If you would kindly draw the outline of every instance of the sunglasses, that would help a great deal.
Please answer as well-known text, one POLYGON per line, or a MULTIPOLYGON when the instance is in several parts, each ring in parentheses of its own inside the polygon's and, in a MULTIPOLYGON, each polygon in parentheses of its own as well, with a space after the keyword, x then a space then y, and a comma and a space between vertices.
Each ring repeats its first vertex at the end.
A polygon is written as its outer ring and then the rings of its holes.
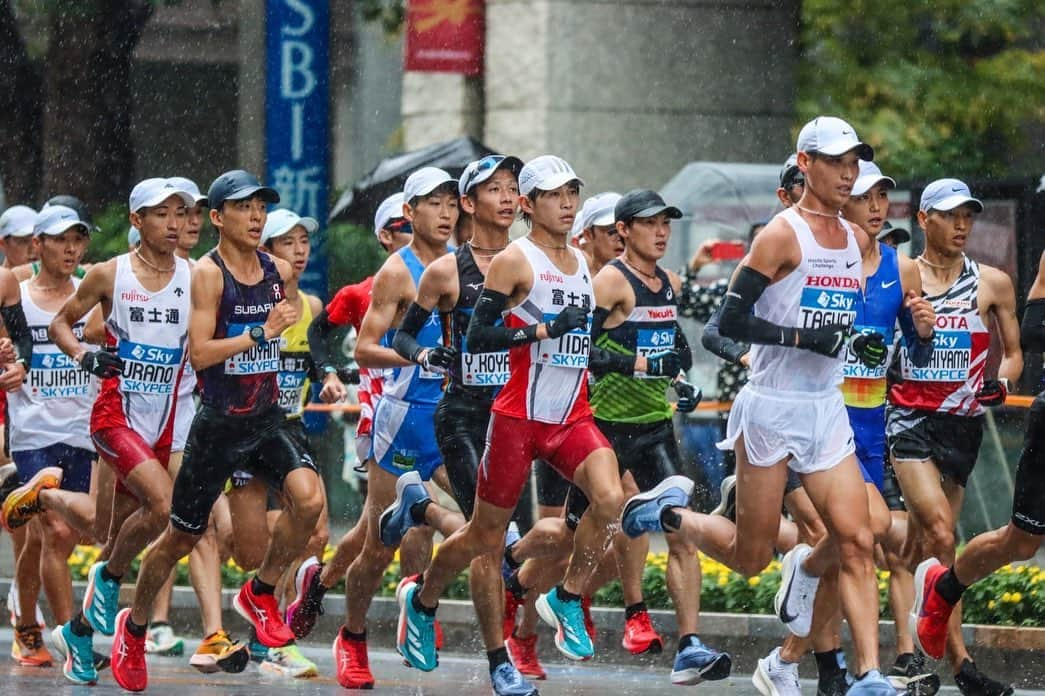
POLYGON ((392 219, 385 225, 384 229, 394 233, 412 234, 412 227, 410 222, 402 217, 392 219))
POLYGON ((464 183, 463 190, 467 193, 470 189, 473 183, 480 173, 496 168, 505 158, 505 156, 499 155, 489 155, 480 159, 474 168, 469 171, 464 183))

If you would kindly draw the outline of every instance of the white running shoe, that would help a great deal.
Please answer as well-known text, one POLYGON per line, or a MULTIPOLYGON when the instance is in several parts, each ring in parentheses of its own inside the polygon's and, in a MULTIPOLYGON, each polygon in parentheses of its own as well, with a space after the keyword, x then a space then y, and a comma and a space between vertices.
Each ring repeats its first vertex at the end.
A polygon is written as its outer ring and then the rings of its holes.
POLYGON ((318 669, 316 665, 302 654, 296 644, 292 643, 283 647, 269 649, 266 659, 261 662, 259 669, 263 672, 294 678, 310 678, 318 676, 318 669))
POLYGON ((752 677, 752 683, 763 696, 801 696, 801 692, 798 674, 798 664, 785 662, 780 659, 780 648, 776 647, 767 657, 758 660, 757 667, 752 677))
POLYGON ((184 640, 176 635, 171 627, 167 623, 149 627, 146 638, 146 653, 163 656, 181 656, 184 652, 184 640))
POLYGON ((777 615, 793 634, 799 637, 807 637, 811 629, 814 602, 820 578, 810 575, 803 571, 802 565, 812 552, 812 548, 805 544, 799 544, 784 556, 781 573, 781 583, 774 602, 777 615))

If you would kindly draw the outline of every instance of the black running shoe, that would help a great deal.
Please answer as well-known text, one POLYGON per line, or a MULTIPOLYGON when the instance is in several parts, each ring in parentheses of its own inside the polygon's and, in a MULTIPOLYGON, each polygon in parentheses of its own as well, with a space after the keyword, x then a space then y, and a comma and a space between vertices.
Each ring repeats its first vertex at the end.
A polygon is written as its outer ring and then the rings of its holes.
POLYGON ((898 691, 906 690, 910 696, 934 696, 940 690, 940 679, 931 669, 927 667, 925 657, 919 653, 904 653, 898 655, 895 663, 888 675, 888 679, 898 691))
POLYGON ((963 662, 959 671, 953 678, 962 696, 1011 696, 1014 691, 1013 686, 1003 684, 987 676, 978 670, 974 662, 968 659, 963 662))

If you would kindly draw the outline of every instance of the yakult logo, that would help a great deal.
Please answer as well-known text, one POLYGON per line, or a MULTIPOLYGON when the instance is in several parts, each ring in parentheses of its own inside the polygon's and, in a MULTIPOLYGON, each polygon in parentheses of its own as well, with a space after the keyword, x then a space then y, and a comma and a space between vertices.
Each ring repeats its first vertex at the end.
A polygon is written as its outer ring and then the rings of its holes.
POLYGON ((851 277, 827 276, 807 276, 806 283, 806 287, 835 288, 842 288, 860 290, 860 283, 858 279, 851 277))
POLYGON ((647 312, 648 319, 653 320, 668 320, 677 318, 676 317, 675 307, 667 307, 662 309, 648 309, 647 312))

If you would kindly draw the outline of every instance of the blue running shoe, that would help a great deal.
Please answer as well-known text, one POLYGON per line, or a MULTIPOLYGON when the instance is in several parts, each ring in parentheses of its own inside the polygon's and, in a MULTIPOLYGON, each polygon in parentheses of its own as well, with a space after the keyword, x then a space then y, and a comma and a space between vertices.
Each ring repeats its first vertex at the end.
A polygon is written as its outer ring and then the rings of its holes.
POLYGON ((694 488, 694 482, 687 477, 676 475, 667 478, 651 490, 632 497, 625 505, 621 517, 622 529, 630 538, 636 538, 647 532, 663 532, 660 519, 662 510, 669 507, 687 507, 694 488))
POLYGON ((706 646, 698 639, 693 639, 693 643, 683 648, 677 653, 671 675, 671 682, 676 685, 695 685, 705 681, 714 681, 727 678, 731 670, 731 656, 726 653, 722 653, 706 646))
POLYGON ((94 630, 108 636, 114 635, 116 627, 116 617, 118 612, 120 584, 112 580, 107 580, 102 576, 102 571, 106 566, 106 562, 96 562, 91 568, 88 574, 88 583, 85 593, 82 606, 84 617, 94 630))
POLYGON ((251 628, 249 632, 248 652, 249 650, 250 661, 260 664, 266 660, 268 656, 268 647, 261 643, 257 638, 255 630, 251 628))
POLYGON ((847 693, 847 696, 894 696, 897 692, 890 682, 876 669, 870 671, 861 679, 854 682, 847 693))
POLYGON ((553 588, 548 593, 538 597, 536 607, 541 618, 556 630, 555 641, 556 646, 568 659, 580 661, 590 659, 594 654, 594 645, 585 627, 583 611, 580 600, 560 601, 557 595, 557 588, 553 588))
POLYGON ((491 675, 493 689, 495 696, 538 696, 539 692, 537 688, 523 677, 514 665, 506 661, 498 666, 491 675))
POLYGON ((412 519, 411 508, 415 504, 431 498, 428 493, 419 474, 415 471, 411 471, 400 476, 396 483, 396 499, 390 506, 383 511, 379 519, 380 537, 383 544, 389 547, 398 547, 403 537, 409 529, 419 525, 412 519))
POLYGON ((52 630, 52 640, 57 650, 64 656, 63 673, 68 680, 76 684, 95 684, 98 678, 93 647, 93 641, 91 636, 77 636, 71 629, 71 622, 66 623, 52 630))
POLYGON ((409 665, 423 671, 433 671, 438 665, 438 656, 435 643, 435 620, 434 616, 416 610, 413 605, 413 599, 418 590, 417 575, 402 579, 395 594, 400 607, 397 635, 397 650, 405 658, 409 665))
MULTIPOLYGON (((505 551, 521 539, 521 537, 516 522, 512 521, 507 527, 504 544, 505 551)), ((502 558, 502 577, 506 582, 510 577, 514 570, 505 558, 502 558)))

